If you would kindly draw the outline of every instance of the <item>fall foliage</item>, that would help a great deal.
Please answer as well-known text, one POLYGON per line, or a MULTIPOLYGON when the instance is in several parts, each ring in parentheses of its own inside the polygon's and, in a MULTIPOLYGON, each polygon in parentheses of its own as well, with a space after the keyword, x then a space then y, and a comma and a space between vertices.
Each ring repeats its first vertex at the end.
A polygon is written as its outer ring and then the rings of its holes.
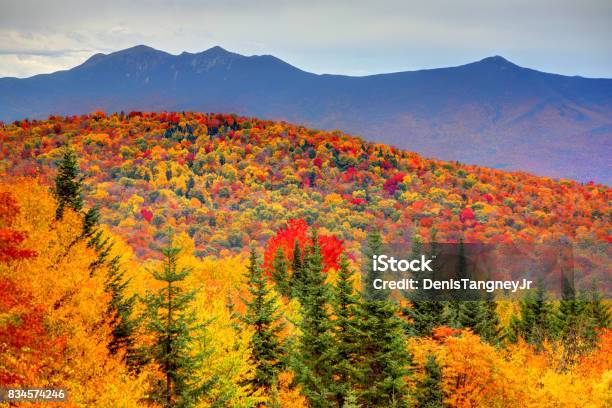
POLYGON ((576 267, 595 269, 604 289, 609 286, 610 187, 559 180, 435 160, 340 133, 312 130, 289 124, 221 114, 136 112, 109 114, 96 112, 89 115, 18 121, 0 126, 0 356, 0 386, 64 387, 69 395, 68 407, 184 406, 285 407, 316 406, 422 406, 433 401, 454 407, 604 407, 612 404, 612 337, 608 301, 575 293, 559 301, 532 297, 517 301, 482 300, 480 304, 491 317, 494 335, 485 335, 461 320, 454 305, 418 309, 427 329, 414 332, 415 305, 386 293, 371 294, 362 285, 369 245, 379 248, 391 240, 413 250, 421 238, 434 236, 441 242, 570 242, 576 250, 576 267), (180 317, 171 306, 171 293, 181 299, 180 317), (123 320, 122 333, 130 341, 112 342, 123 320), (427 313, 444 314, 444 319, 427 319, 427 313), (167 359, 166 347, 177 353, 167 359), (122 315, 115 309, 128 304, 122 315))

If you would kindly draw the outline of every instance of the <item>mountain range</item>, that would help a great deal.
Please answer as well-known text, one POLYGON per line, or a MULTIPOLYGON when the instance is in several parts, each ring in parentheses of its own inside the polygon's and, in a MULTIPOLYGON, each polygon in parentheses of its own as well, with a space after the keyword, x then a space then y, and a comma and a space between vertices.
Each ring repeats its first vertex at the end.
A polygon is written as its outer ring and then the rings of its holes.
POLYGON ((79 114, 96 110, 113 111, 153 110, 229 112, 291 122, 322 129, 339 129, 375 141, 414 151, 427 156, 514 171, 524 171, 546 176, 612 184, 612 79, 597 79, 550 74, 518 66, 500 56, 495 56, 461 66, 355 77, 305 72, 273 56, 245 56, 217 47, 198 53, 171 54, 142 45, 109 54, 96 54, 80 65, 68 70, 25 78, 0 78, 0 120, 9 121, 26 118, 44 118, 51 114, 79 114))

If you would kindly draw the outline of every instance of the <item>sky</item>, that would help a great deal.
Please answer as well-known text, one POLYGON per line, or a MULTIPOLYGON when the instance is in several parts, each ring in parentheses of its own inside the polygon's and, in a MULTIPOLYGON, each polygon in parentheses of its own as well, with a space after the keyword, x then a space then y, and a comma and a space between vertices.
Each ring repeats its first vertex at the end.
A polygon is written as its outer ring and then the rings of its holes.
POLYGON ((202 51, 216 45, 246 55, 271 54, 309 72, 360 75, 460 65, 494 55, 500 55, 521 66, 562 74, 612 78, 612 0, 524 0, 502 1, 480 0, 436 0, 420 1, 398 0, 297 1, 279 0, 132 0, 128 1, 106 0, 70 0, 64 1, 0 0, 0 77, 9 76, 23 77, 70 68, 79 64, 96 52, 108 53, 140 44, 144 44, 173 54, 202 51))

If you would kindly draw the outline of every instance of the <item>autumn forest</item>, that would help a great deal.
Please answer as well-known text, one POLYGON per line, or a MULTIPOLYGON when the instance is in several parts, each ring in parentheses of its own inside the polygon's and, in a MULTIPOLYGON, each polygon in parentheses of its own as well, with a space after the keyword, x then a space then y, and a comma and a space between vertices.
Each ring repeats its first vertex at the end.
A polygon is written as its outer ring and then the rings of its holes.
POLYGON ((607 185, 554 179, 432 159, 335 131, 320 131, 290 124, 228 114, 154 112, 98 113, 0 124, 0 387, 66 389, 66 402, 32 402, 27 406, 108 407, 600 407, 612 406, 612 316, 609 304, 612 231, 610 203, 612 192, 607 185), (417 255, 439 243, 562 245, 571 246, 577 277, 556 296, 541 285, 518 295, 478 293, 469 301, 435 301, 399 291, 374 290, 370 283, 378 274, 367 260, 392 245, 417 255))

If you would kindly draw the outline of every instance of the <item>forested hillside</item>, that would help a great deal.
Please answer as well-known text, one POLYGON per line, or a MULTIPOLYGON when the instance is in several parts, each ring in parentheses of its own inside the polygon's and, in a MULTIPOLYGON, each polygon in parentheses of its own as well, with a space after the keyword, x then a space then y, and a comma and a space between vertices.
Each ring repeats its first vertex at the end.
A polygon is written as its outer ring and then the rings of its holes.
POLYGON ((487 243, 563 243, 573 246, 576 268, 596 269, 604 291, 609 284, 610 187, 544 178, 422 158, 417 154, 367 142, 342 133, 318 131, 283 123, 226 115, 191 113, 124 113, 109 115, 97 111, 89 115, 20 121, 0 126, 0 385, 67 388, 70 401, 61 406, 96 407, 206 407, 210 406, 329 407, 559 407, 605 407, 612 403, 612 336, 609 304, 589 281, 566 287, 559 301, 541 287, 512 300, 482 294, 476 301, 434 302, 372 289, 365 284, 377 273, 366 260, 392 243, 415 253, 424 242, 487 243))
POLYGON ((303 219, 326 229, 339 238, 351 242, 362 242, 368 229, 374 227, 396 238, 404 237, 409 240, 413 232, 427 238, 432 228, 436 228, 439 241, 487 241, 500 242, 518 240, 545 242, 566 237, 574 242, 610 242, 608 203, 611 192, 608 186, 579 183, 567 180, 555 181, 522 173, 511 173, 485 168, 426 159, 417 154, 363 141, 339 132, 323 132, 287 124, 226 115, 159 113, 134 113, 106 116, 102 113, 68 118, 53 117, 44 121, 20 121, 0 127, 2 146, 0 166, 4 174, 38 176, 51 181, 64 145, 69 144, 76 152, 84 178, 86 204, 100 206, 102 221, 127 240, 139 255, 151 255, 151 243, 170 225, 176 232, 186 232, 194 239, 198 255, 218 254, 224 249, 240 252, 252 239, 262 244, 289 219, 303 219))

